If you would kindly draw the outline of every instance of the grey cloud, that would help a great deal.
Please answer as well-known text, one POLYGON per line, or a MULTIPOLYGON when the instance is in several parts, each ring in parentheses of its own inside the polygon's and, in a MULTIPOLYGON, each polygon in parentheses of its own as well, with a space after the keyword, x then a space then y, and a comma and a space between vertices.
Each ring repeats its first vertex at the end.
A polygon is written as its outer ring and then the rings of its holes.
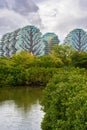
POLYGON ((12 9, 22 14, 24 14, 24 15, 29 13, 30 12, 37 12, 38 10, 38 8, 35 3, 31 0, 24 0, 26 1, 22 0, 15 0, 15 7, 12 9))
POLYGON ((84 9, 82 11, 86 10, 87 12, 87 0, 79 0, 79 3, 80 9, 84 9))
POLYGON ((18 28, 28 25, 32 24, 36 26, 40 27, 42 23, 40 22, 42 22, 39 14, 38 11, 39 8, 38 7, 32 0, 0 0, 0 35, 4 35, 3 34, 8 32, 13 31, 18 28))
POLYGON ((82 29, 85 29, 86 32, 87 26, 86 26, 87 22, 86 21, 87 21, 87 17, 83 17, 83 18, 76 18, 76 19, 75 18, 69 18, 69 19, 66 19, 64 21, 61 21, 61 23, 60 24, 58 24, 55 26, 55 31, 58 31, 59 32, 59 34, 62 34, 60 35, 61 40, 63 40, 67 35, 72 30, 77 28, 82 28, 82 29), (62 35, 62 36, 61 36, 62 35))
POLYGON ((82 28, 86 30, 87 29, 86 24, 87 26, 87 0, 75 0, 77 1, 71 0, 47 0, 47 2, 43 2, 40 6, 43 8, 40 8, 40 12, 42 16, 43 15, 42 19, 44 23, 45 27, 45 30, 51 30, 55 32, 59 35, 61 34, 61 39, 65 39, 64 38, 68 33, 70 31, 74 29, 75 28, 82 28), (44 10, 44 7, 48 7, 46 8, 44 10), (49 5, 49 6, 46 5, 50 4, 49 5), (56 9, 56 11, 53 10, 56 9))
POLYGON ((39 3, 44 1, 48 1, 46 0, 32 0, 36 3, 39 3))
POLYGON ((0 0, 0 8, 5 9, 3 8, 8 9, 10 9, 15 11, 23 15, 26 15, 30 12, 37 12, 38 10, 38 6, 31 0, 0 0))
POLYGON ((76 17, 71 15, 67 15, 67 16, 61 19, 60 19, 59 23, 56 23, 55 28, 57 28, 62 31, 64 32, 71 28, 73 28, 77 27, 78 29, 78 27, 82 28, 80 27, 85 28, 86 28, 87 22, 87 16, 84 16, 84 15, 80 17, 76 17))
POLYGON ((42 25, 42 21, 38 12, 37 13, 31 12, 33 13, 30 13, 25 17, 30 23, 31 24, 36 26, 40 28, 42 25))
POLYGON ((5 10, 1 11, 3 10, 0 10, 1 13, 0 18, 0 35, 4 35, 3 34, 14 30, 27 24, 28 24, 28 22, 25 18, 24 20, 24 17, 12 11, 5 10))
POLYGON ((8 9, 11 15, 9 15, 6 11, 6 14, 1 13, 1 10, 0 13, 0 32, 2 33, 8 30, 8 31, 13 29, 18 28, 25 25, 30 24, 40 27, 41 31, 44 32, 50 31, 55 32, 59 35, 61 34, 61 39, 59 40, 64 39, 64 38, 68 33, 70 31, 75 28, 80 28, 87 29, 86 22, 87 24, 87 0, 75 0, 77 1, 71 0, 0 0, 0 7, 2 11, 2 12, 6 9, 8 9), (38 6, 34 3, 38 3, 38 6), (42 23, 43 21, 43 25, 42 23), (1 31, 2 30, 4 31, 1 31))

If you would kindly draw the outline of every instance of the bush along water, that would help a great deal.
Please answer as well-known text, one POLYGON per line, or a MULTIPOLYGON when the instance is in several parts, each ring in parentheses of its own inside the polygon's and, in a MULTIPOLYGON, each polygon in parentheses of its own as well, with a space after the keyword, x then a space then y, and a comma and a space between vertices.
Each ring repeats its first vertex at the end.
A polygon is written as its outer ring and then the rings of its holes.
POLYGON ((43 109, 45 113, 44 120, 43 118, 42 125, 42 129, 45 130, 86 130, 87 128, 87 91, 87 70, 85 69, 74 68, 68 69, 64 68, 66 69, 59 69, 58 73, 53 77, 52 81, 49 82, 46 87, 44 91, 44 96, 42 101, 43 109))

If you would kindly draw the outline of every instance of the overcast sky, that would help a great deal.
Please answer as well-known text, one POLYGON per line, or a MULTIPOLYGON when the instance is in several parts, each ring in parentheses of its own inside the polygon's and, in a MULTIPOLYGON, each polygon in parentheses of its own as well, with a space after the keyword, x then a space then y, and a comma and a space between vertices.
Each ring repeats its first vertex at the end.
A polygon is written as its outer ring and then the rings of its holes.
POLYGON ((0 0, 0 35, 1 35, 8 32, 13 31, 18 28, 28 25, 32 25, 31 24, 36 26, 39 27, 42 33, 49 32, 54 32, 58 35, 60 40, 62 41, 67 34, 72 30, 76 28, 83 28, 86 32, 87 30, 87 0, 0 0))

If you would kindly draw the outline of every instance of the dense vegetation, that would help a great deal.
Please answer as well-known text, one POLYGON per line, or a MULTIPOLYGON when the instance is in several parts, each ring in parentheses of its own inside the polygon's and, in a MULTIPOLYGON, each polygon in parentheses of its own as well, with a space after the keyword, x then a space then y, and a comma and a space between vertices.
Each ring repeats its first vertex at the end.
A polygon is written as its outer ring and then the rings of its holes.
POLYGON ((42 57, 35 57, 31 52, 31 54, 25 51, 23 51, 12 56, 10 59, 5 57, 0 57, 0 86, 10 86, 33 85, 46 85, 53 76, 55 74, 59 72, 58 68, 69 67, 82 67, 87 68, 87 53, 85 52, 79 52, 79 53, 73 50, 71 47, 67 46, 60 45, 58 46, 54 46, 50 54, 51 55, 40 56, 42 57))
POLYGON ((86 130, 87 128, 87 91, 87 70, 83 69, 75 68, 71 68, 73 69, 60 69, 58 70, 58 74, 53 77, 52 81, 50 81, 45 89, 43 103, 44 107, 44 111, 46 112, 44 119, 42 123, 42 126, 43 130, 86 130))
POLYGON ((47 55, 47 56, 36 57, 31 53, 25 52, 27 51, 23 51, 14 55, 10 58, 2 57, 0 59, 0 86, 15 86, 36 85, 34 86, 39 85, 46 85, 48 81, 52 78, 53 74, 56 73, 57 69, 57 67, 63 66, 63 64, 60 59, 56 60, 58 59, 55 60, 52 56, 47 55))
POLYGON ((52 80, 48 83, 44 91, 44 95, 42 103, 45 114, 42 124, 42 129, 45 130, 86 130, 87 128, 87 52, 76 52, 71 49, 71 51, 69 48, 70 47, 59 46, 58 48, 56 47, 54 48, 53 53, 55 53, 57 56, 58 57, 62 58, 62 61, 64 65, 65 66, 57 69, 57 73, 53 76, 52 80), (69 52, 68 49, 70 50, 69 52), (60 48, 62 49, 59 49, 60 48), (58 51, 59 50, 61 51, 58 51))
POLYGON ((10 59, 3 57, 0 58, 0 87, 9 86, 26 86, 32 85, 30 86, 37 85, 48 85, 45 87, 43 100, 42 103, 44 112, 45 110, 45 115, 42 124, 42 129, 45 130, 86 130, 87 128, 87 76, 87 52, 80 52, 74 51, 71 47, 67 46, 59 45, 58 46, 54 46, 50 54, 48 55, 43 56, 39 57, 35 57, 32 53, 29 53, 25 51, 23 51, 12 56, 10 59))
POLYGON ((55 74, 56 70, 55 65, 49 56, 42 57, 38 58, 34 57, 33 55, 26 52, 22 52, 18 54, 13 56, 13 57, 9 59, 2 57, 4 58, 0 58, 0 86, 10 86, 8 85, 12 86, 35 85, 46 85, 46 84, 50 79, 52 76, 54 72, 55 74), (45 59, 46 63, 44 61, 45 59))

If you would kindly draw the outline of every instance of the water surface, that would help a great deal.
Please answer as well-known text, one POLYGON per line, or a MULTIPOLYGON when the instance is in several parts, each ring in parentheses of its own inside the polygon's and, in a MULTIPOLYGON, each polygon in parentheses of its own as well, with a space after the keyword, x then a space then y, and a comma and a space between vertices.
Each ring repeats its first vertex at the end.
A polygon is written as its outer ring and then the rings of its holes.
POLYGON ((41 108, 40 102, 42 97, 43 89, 39 88, 32 88, 26 87, 23 87, 19 88, 0 88, 0 130, 41 130, 41 129, 40 125, 44 114, 41 108))

